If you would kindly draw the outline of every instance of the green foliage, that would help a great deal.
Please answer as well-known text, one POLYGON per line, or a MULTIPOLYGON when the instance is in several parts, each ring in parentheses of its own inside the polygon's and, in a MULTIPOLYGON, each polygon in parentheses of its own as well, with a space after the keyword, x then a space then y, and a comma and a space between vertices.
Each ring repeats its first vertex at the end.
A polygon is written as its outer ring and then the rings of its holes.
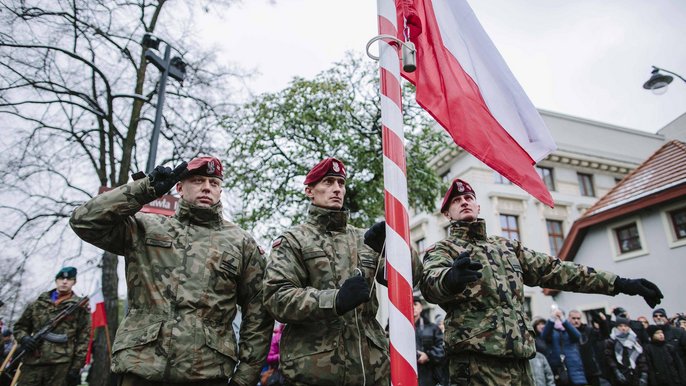
MULTIPOLYGON (((230 162, 226 186, 239 202, 233 202, 234 219, 247 229, 252 229, 258 224, 272 238, 290 224, 300 222, 304 215, 308 200, 304 193, 303 177, 317 162, 327 157, 336 157, 345 163, 348 173, 345 207, 350 210, 352 223, 358 226, 369 226, 374 220, 384 216, 384 202, 381 113, 379 92, 378 65, 370 60, 349 54, 344 60, 310 80, 299 78, 294 79, 288 88, 278 92, 259 96, 234 116, 227 117, 224 123, 233 139, 225 156, 230 162)), ((433 125, 432 121, 414 101, 414 91, 409 84, 404 87, 403 95, 409 196, 410 205, 418 209, 434 211, 441 182, 427 161, 446 143, 446 136, 433 125)))

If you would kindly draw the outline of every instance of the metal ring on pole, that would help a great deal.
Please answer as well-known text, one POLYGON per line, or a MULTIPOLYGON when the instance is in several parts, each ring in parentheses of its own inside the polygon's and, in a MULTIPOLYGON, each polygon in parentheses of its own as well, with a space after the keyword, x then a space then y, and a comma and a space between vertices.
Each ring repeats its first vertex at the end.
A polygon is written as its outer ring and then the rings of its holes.
POLYGON ((414 52, 415 49, 413 45, 410 45, 394 36, 385 34, 381 34, 376 36, 369 40, 366 46, 366 52, 369 57, 374 60, 377 61, 381 58, 372 54, 371 54, 369 50, 371 45, 375 42, 382 39, 387 39, 397 43, 402 46, 406 47, 414 52))

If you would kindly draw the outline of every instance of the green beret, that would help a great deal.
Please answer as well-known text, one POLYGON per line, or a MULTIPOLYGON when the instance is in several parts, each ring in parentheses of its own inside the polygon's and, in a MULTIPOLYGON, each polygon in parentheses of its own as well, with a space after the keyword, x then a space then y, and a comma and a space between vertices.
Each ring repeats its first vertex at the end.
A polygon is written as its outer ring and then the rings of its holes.
POLYGON ((58 272, 55 277, 56 280, 62 278, 73 279, 71 278, 75 279, 77 274, 77 270, 75 267, 67 266, 69 267, 64 267, 58 271, 58 272))

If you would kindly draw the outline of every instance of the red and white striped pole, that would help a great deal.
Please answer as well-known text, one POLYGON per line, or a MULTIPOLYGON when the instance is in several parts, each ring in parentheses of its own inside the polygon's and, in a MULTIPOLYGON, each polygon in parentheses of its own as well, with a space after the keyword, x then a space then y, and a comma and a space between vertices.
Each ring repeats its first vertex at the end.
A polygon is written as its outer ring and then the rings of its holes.
MULTIPOLYGON (((381 98, 381 111, 385 200, 387 273, 389 296, 389 315, 391 382, 392 386, 417 386, 417 376, 415 335, 413 311, 411 253, 410 248, 407 185, 400 79, 400 58, 397 44, 381 38, 379 43, 381 98)), ((377 0, 379 31, 380 35, 398 36, 396 9, 394 0, 377 0)))

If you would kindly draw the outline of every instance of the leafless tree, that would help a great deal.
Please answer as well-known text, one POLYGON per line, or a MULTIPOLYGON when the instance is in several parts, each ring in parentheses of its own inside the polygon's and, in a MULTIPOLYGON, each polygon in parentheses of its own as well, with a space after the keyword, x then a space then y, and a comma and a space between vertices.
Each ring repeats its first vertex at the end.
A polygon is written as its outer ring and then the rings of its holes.
MULTIPOLYGON (((203 50, 198 42, 193 40, 193 18, 199 12, 218 12, 234 1, 98 0, 0 0, 0 199, 0 239, 4 243, 5 256, 23 271, 29 251, 66 260, 86 255, 91 265, 102 267, 102 282, 110 331, 113 335, 118 325, 117 278, 117 256, 106 253, 101 257, 79 243, 67 226, 67 219, 75 207, 96 194, 101 186, 114 187, 127 183, 130 173, 143 169, 153 123, 159 71, 153 67, 149 70, 144 56, 148 43, 143 38, 146 33, 161 36, 172 45, 187 64, 187 75, 182 85, 170 79, 167 87, 158 163, 174 163, 201 153, 212 153, 216 144, 225 143, 216 127, 221 117, 232 111, 227 95, 240 72, 219 65, 211 50, 203 50)), ((108 365, 105 341, 97 342, 94 375, 99 377, 90 384, 107 385, 108 365)))

